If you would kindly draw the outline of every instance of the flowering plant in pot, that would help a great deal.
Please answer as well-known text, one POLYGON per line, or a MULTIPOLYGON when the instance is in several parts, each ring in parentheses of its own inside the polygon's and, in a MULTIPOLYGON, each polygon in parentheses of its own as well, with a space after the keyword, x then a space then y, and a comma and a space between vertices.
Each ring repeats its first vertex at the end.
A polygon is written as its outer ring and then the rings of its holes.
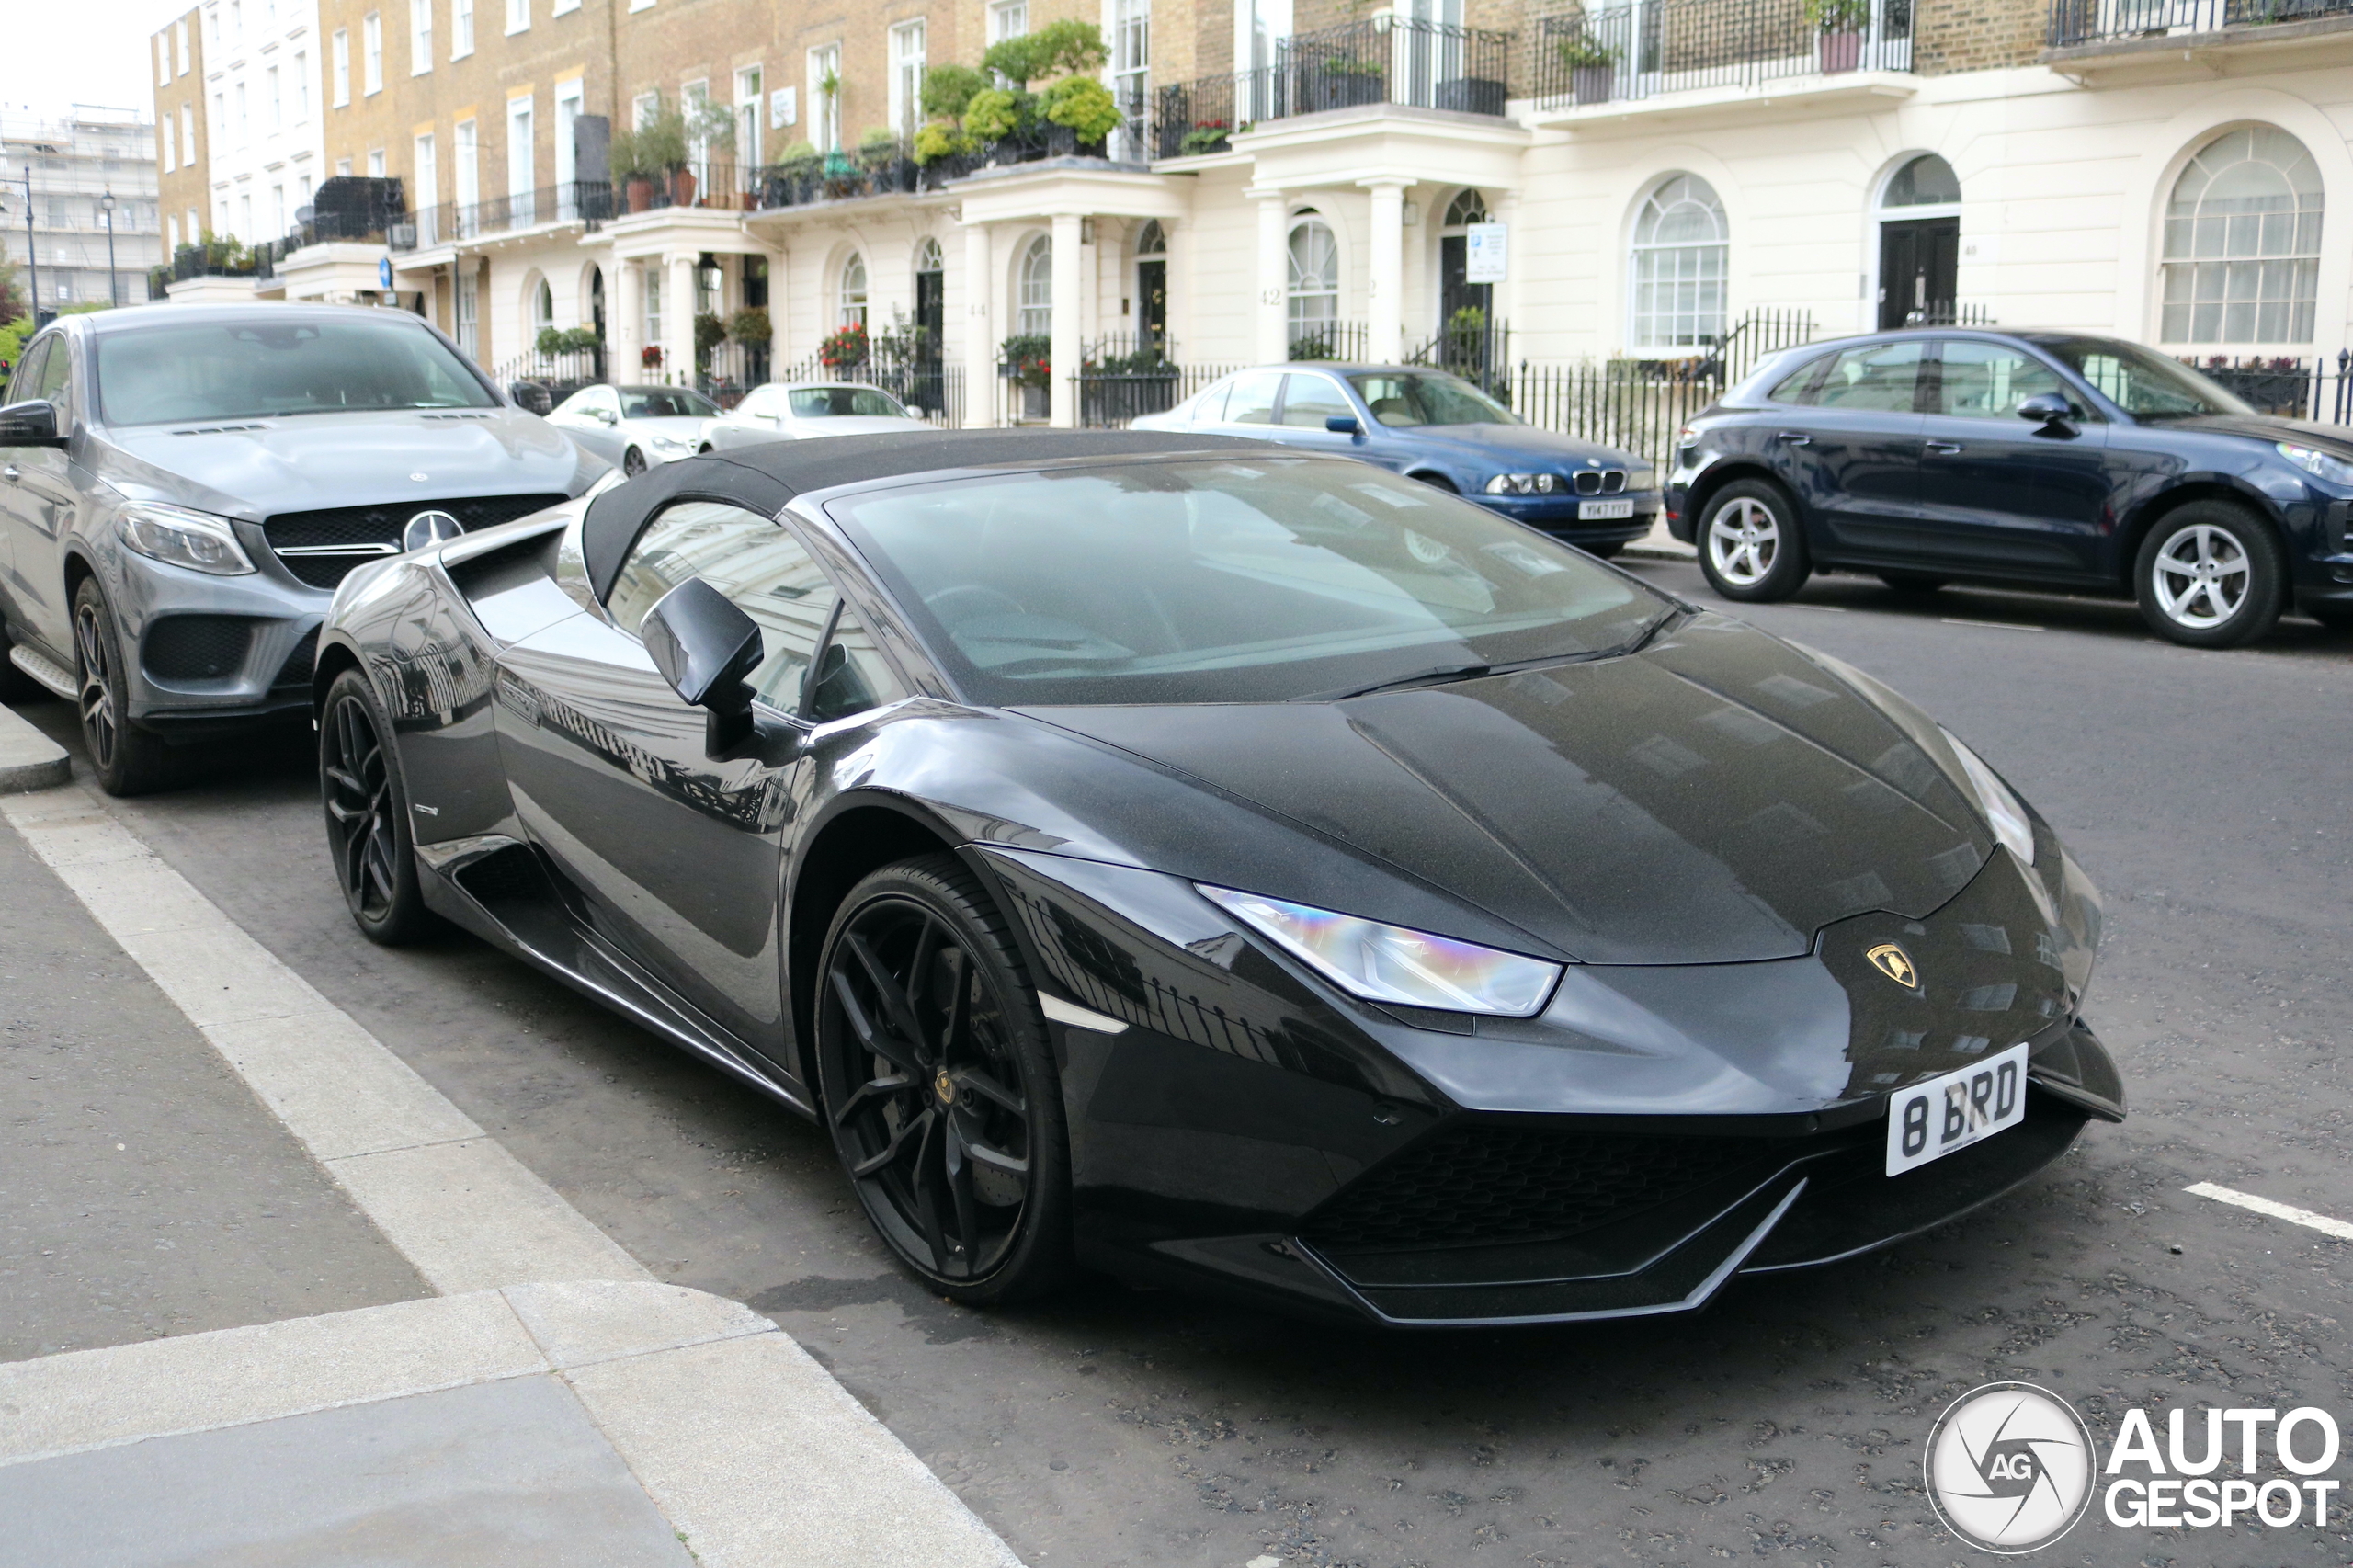
POLYGON ((1859 64, 1863 34, 1870 24, 1871 0, 1803 0, 1805 20, 1820 33, 1820 62, 1824 74, 1856 70, 1859 64))
POLYGON ((659 369, 664 362, 664 351, 660 345, 649 344, 642 347, 641 353, 641 363, 643 368, 649 369, 659 369))
POLYGON ((821 343, 818 352, 819 362, 829 369, 841 369, 864 365, 870 357, 870 349, 867 329, 863 324, 853 324, 837 329, 821 343))

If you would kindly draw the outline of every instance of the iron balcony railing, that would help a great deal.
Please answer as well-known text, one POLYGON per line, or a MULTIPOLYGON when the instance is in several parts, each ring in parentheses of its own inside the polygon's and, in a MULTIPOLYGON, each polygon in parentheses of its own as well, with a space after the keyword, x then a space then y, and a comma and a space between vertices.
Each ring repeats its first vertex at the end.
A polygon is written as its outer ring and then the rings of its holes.
POLYGON ((767 210, 938 189, 949 183, 989 169, 1066 157, 1102 158, 1114 163, 1141 163, 1148 136, 1148 120, 1140 131, 1126 122, 1103 142, 1082 143, 1071 129, 1051 124, 972 149, 918 163, 908 147, 897 142, 812 155, 752 170, 747 187, 754 209, 767 210))
POLYGON ((1511 33, 1385 15, 1278 40, 1275 62, 1258 68, 1160 88, 1151 143, 1157 157, 1189 156, 1223 151, 1229 136, 1269 119, 1384 104, 1502 117, 1509 93, 1511 33))
POLYGON ((2047 40, 2052 48, 2156 37, 2213 33, 2226 28, 2256 28, 2336 17, 2353 17, 2353 0, 2052 0, 2047 40))
POLYGON ((1912 59, 1913 0, 1826 0, 1811 6, 1802 0, 1624 0, 1540 19, 1534 42, 1534 94, 1540 108, 1552 108, 1642 99, 1699 89, 1755 86, 1764 82, 1859 71, 1909 71, 1912 59))

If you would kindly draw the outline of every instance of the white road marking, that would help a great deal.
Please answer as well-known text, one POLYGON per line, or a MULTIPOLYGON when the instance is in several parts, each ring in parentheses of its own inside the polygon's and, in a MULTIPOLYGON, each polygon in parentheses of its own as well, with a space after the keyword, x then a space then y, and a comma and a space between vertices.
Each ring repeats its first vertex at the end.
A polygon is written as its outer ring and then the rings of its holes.
POLYGON ((1988 629, 2038 631, 2046 631, 2046 627, 2032 624, 1995 622, 1979 619, 1957 618, 1939 618, 1944 624, 1988 629))
POLYGON ((2353 1224, 2319 1213, 2206 1182, 2199 1182, 2183 1189, 2188 1193, 2313 1229, 2339 1240, 2353 1241, 2353 1224))
POLYGON ((0 1464, 509 1377, 554 1374, 568 1383, 688 1547, 706 1562, 751 1568, 1021 1568, 1017 1557, 910 1450, 774 1324, 735 1302, 654 1281, 640 1263, 366 1030, 234 923, 81 789, 0 797, 5 818, 435 1290, 433 1299, 0 1364, 0 1464))

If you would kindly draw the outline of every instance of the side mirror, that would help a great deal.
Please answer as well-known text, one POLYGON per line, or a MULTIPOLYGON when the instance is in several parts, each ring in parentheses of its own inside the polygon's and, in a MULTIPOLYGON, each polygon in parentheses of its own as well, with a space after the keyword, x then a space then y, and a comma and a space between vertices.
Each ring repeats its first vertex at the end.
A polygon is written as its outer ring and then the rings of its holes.
POLYGON ((2018 404, 2016 412, 2020 418, 2048 426, 2066 423, 2076 417, 2076 412, 2070 401, 2060 393, 2045 392, 2026 398, 2018 404))
POLYGON ((649 611, 640 631, 643 642, 659 673, 685 702, 708 710, 707 747, 714 756, 739 744, 752 731, 751 691, 745 682, 765 658, 759 627, 740 608, 700 578, 692 578, 668 592, 649 611))
POLYGON ((1361 424, 1355 415, 1330 415, 1325 418, 1324 427, 1328 432, 1354 436, 1361 435, 1361 424))
POLYGON ((0 408, 0 446, 64 448, 68 441, 57 432, 57 409, 47 401, 28 401, 0 408))

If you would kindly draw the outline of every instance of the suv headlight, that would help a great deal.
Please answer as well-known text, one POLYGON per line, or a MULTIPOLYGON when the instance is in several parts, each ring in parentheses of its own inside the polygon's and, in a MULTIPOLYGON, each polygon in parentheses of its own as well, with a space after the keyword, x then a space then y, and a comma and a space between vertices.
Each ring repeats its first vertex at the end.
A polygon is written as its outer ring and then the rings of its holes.
POLYGON ((1491 478, 1484 486, 1485 493, 1495 494, 1552 494, 1567 486, 1558 475, 1551 473, 1501 473, 1491 478))
POLYGON ((1522 1017, 1542 1011, 1563 968, 1561 964, 1273 898, 1205 884, 1194 884, 1203 896, 1349 994, 1367 999, 1439 1010, 1522 1017))
POLYGON ((2029 868, 2036 862, 2032 825, 2021 802, 1984 761, 1947 730, 1938 730, 1957 757, 1995 838, 2029 868))
POLYGON ((2334 454, 2312 448, 2286 442, 2275 443, 2275 449, 2286 460, 2315 476, 2337 484, 2353 485, 2353 462, 2334 454))
POLYGON ((129 505, 118 515, 123 542, 133 551, 163 562, 216 575, 247 574, 256 571, 227 519, 166 504, 140 502, 129 505))

